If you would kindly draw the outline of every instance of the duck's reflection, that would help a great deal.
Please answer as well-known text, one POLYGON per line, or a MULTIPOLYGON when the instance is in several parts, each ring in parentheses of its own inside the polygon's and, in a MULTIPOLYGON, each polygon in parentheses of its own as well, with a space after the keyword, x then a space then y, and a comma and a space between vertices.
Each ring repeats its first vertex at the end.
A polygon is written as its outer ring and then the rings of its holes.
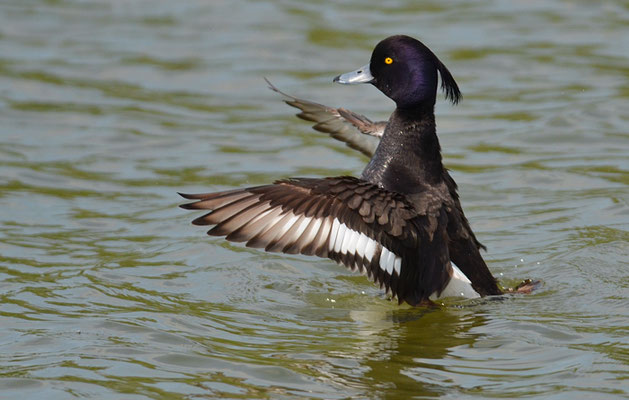
MULTIPOLYGON (((354 361, 360 367, 352 372, 338 371, 339 383, 361 386, 371 392, 364 395, 377 398, 409 398, 419 396, 436 397, 442 395, 452 384, 446 369, 448 355, 453 348, 460 346, 472 346, 480 335, 472 329, 486 324, 486 318, 475 313, 473 308, 403 309, 383 311, 349 311, 349 316, 356 324, 357 329, 351 343, 345 349, 335 350, 332 356, 354 361)), ((327 371, 328 377, 334 379, 334 375, 327 371)))

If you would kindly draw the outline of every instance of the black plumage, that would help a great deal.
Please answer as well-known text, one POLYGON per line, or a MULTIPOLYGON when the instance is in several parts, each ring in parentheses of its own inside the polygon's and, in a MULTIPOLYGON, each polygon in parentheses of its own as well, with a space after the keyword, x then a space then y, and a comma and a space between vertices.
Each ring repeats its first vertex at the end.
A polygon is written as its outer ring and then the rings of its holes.
POLYGON ((413 305, 421 304, 444 293, 469 297, 502 293, 480 255, 481 244, 477 241, 461 208, 456 185, 442 164, 439 142, 436 135, 434 112, 438 73, 442 79, 442 89, 454 104, 462 98, 458 87, 449 71, 425 45, 409 36, 394 36, 379 43, 374 50, 369 66, 334 79, 342 83, 371 83, 396 102, 397 107, 387 123, 374 123, 365 117, 347 110, 332 108, 289 96, 287 103, 302 110, 299 117, 316 123, 315 129, 326 132, 372 158, 360 178, 342 177, 320 179, 300 178, 278 181, 271 185, 200 195, 182 195, 198 201, 181 206, 188 209, 207 209, 212 211, 193 221, 197 225, 215 225, 208 233, 271 251, 326 257, 365 273, 403 302, 413 305), (450 263, 455 263, 466 277, 461 277, 450 263))

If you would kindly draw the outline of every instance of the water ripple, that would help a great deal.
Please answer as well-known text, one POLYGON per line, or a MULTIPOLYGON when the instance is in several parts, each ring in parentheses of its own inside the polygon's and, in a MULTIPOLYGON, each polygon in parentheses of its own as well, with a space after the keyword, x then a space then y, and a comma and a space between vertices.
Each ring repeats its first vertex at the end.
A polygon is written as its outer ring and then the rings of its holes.
POLYGON ((90 2, 33 0, 0 3, 0 168, 0 347, 0 386, 6 397, 47 398, 356 398, 627 398, 625 383, 629 366, 627 273, 629 212, 627 20, 629 9, 620 3, 565 2, 370 2, 358 1, 297 3, 288 1, 90 2), (459 185, 464 206, 478 236, 490 248, 485 258, 503 285, 512 286, 530 276, 544 282, 534 295, 450 303, 439 309, 413 309, 393 303, 365 278, 351 274, 329 261, 264 253, 209 237, 189 224, 190 214, 178 209, 177 191, 215 190, 266 183, 282 177, 359 174, 365 158, 309 128, 264 85, 263 75, 289 92, 327 104, 347 107, 376 119, 387 119, 393 106, 372 88, 331 86, 330 77, 364 64, 375 41, 398 31, 420 37, 437 52, 459 81, 465 99, 456 109, 439 100, 436 108, 445 161, 459 185))

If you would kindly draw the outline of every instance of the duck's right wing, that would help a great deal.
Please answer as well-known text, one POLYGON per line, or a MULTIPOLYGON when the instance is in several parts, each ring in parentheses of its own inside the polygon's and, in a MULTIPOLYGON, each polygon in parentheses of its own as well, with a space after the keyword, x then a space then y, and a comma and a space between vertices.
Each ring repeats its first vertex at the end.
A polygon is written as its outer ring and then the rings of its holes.
POLYGON ((279 93, 287 98, 286 103, 291 106, 297 108, 302 111, 296 116, 307 121, 315 122, 313 129, 322 132, 330 134, 330 136, 340 141, 345 142, 348 147, 359 151, 368 157, 372 157, 387 124, 386 121, 374 122, 364 116, 342 108, 335 108, 295 97, 283 92, 266 80, 267 83, 272 90, 279 93))
POLYGON ((309 255, 330 258, 352 269, 364 272, 402 302, 414 305, 425 303, 433 294, 438 297, 444 292, 453 272, 449 259, 446 230, 447 218, 443 208, 429 209, 429 202, 419 212, 402 195, 384 190, 366 181, 351 177, 336 177, 322 179, 300 178, 278 181, 273 184, 213 193, 181 195, 195 201, 181 206, 186 209, 210 211, 192 222, 196 225, 215 225, 207 234, 215 236, 224 236, 228 241, 245 242, 248 247, 263 248, 267 251, 309 255))

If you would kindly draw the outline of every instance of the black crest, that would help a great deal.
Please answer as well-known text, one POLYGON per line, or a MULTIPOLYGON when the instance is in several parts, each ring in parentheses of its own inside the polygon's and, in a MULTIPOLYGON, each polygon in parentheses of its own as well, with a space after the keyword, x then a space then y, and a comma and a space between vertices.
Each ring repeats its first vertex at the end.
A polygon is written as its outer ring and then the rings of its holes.
POLYGON ((441 88, 445 95, 446 99, 450 100, 455 106, 462 99, 462 95, 457 84, 452 75, 445 65, 435 56, 437 68, 440 74, 441 78, 441 88))

